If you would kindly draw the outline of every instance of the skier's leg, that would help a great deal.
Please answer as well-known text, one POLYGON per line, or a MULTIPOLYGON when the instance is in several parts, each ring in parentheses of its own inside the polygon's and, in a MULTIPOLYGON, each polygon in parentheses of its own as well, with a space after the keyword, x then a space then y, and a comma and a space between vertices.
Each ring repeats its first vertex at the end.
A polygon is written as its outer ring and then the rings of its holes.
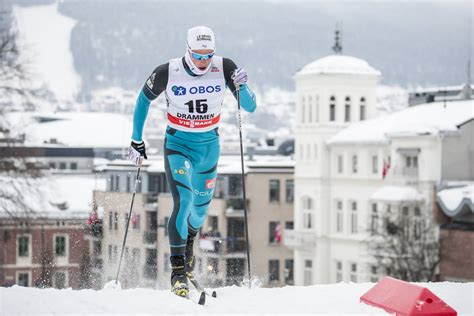
POLYGON ((180 296, 187 296, 189 290, 187 282, 185 262, 185 251, 188 234, 188 226, 187 219, 190 213, 193 200, 192 186, 191 182, 192 166, 189 153, 184 150, 180 150, 179 146, 167 143, 165 145, 165 153, 164 155, 166 175, 173 198, 173 210, 168 223, 168 227, 170 247, 170 260, 172 268, 171 280, 172 292, 180 296))
POLYGON ((188 221, 188 230, 189 234, 186 249, 186 260, 188 272, 188 277, 193 278, 192 272, 194 265, 193 246, 194 238, 199 230, 203 225, 207 215, 207 211, 212 200, 217 176, 217 165, 219 157, 219 142, 212 143, 214 144, 206 146, 201 163, 196 165, 193 171, 193 175, 191 180, 193 189, 193 203, 188 221))

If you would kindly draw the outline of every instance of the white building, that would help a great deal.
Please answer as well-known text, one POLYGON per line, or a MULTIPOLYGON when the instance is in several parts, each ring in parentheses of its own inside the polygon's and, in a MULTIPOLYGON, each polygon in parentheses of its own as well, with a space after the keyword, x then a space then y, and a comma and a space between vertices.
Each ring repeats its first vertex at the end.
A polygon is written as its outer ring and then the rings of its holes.
MULTIPOLYGON (((332 55, 308 64, 295 76, 297 99, 295 190, 295 229, 285 231, 285 244, 294 248, 295 285, 349 281, 359 282, 376 280, 383 271, 378 271, 373 259, 368 255, 365 240, 370 229, 381 229, 381 213, 391 210, 410 217, 421 216, 422 212, 432 212, 435 186, 444 178, 457 172, 456 178, 462 178, 462 172, 456 169, 467 167, 469 163, 465 158, 472 154, 472 140, 469 146, 465 146, 470 128, 462 125, 472 125, 474 114, 473 101, 461 101, 421 105, 377 118, 375 91, 381 73, 362 60, 344 55, 332 55), (445 148, 456 145, 457 155, 449 157, 445 148), (386 178, 382 181, 382 169, 390 163, 390 167, 386 178), (459 164, 459 168, 453 168, 453 164, 459 164)), ((468 179, 473 174, 465 174, 468 179)))

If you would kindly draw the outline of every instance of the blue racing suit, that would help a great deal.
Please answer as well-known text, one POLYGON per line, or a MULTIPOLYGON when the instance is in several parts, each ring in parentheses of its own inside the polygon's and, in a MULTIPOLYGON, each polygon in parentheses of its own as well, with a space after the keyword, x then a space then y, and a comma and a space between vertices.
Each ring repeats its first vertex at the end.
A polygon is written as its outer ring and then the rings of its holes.
MULTIPOLYGON (((164 160, 167 179, 173 198, 173 209, 168 224, 169 239, 171 256, 184 255, 188 233, 195 235, 202 226, 207 215, 207 211, 212 199, 215 187, 217 174, 217 166, 220 154, 219 136, 217 124, 220 117, 220 110, 226 86, 236 95, 236 88, 231 78, 232 73, 237 67, 231 59, 214 56, 212 66, 207 74, 200 76, 195 75, 188 67, 184 58, 172 60, 168 63, 158 66, 149 77, 138 97, 134 111, 132 140, 141 143, 143 128, 151 101, 155 99, 165 90, 168 107, 168 126, 166 130, 164 149, 164 160)), ((252 113, 256 108, 255 94, 245 85, 241 85, 239 91, 241 108, 252 113)))

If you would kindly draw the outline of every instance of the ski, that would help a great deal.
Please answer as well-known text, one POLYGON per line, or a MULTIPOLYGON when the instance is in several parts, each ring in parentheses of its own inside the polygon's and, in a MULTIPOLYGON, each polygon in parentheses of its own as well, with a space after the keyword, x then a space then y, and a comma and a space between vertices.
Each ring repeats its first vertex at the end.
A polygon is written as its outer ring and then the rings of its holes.
POLYGON ((176 294, 175 295, 181 298, 183 298, 193 302, 200 305, 205 305, 206 295, 206 293, 201 291, 200 290, 199 299, 197 301, 189 295, 189 294, 185 296, 181 296, 176 294))
POLYGON ((212 291, 211 295, 208 291, 207 291, 198 283, 196 279, 187 277, 191 283, 195 288, 197 290, 203 293, 206 293, 204 294, 212 297, 215 298, 217 297, 217 295, 216 291, 212 291))

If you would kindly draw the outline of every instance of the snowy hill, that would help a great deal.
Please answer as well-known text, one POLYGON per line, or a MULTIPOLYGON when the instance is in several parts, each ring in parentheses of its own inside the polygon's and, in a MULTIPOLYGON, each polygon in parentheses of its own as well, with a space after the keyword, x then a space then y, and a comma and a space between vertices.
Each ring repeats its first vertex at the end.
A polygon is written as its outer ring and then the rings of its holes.
MULTIPOLYGON (((303 287, 299 286, 269 289, 265 288, 250 289, 237 287, 218 288, 218 299, 208 298, 204 307, 178 297, 167 290, 135 289, 129 290, 104 290, 100 291, 88 290, 74 291, 70 289, 63 290, 49 289, 37 289, 15 286, 11 288, 0 288, 0 315, 114 315, 118 314, 137 315, 155 315, 185 313, 190 314, 278 314, 291 314, 302 313, 324 315, 388 315, 383 310, 377 309, 359 302, 359 297, 372 287, 372 283, 319 285, 303 287)), ((474 283, 432 283, 424 285, 458 312, 458 315, 473 315, 474 283)))

